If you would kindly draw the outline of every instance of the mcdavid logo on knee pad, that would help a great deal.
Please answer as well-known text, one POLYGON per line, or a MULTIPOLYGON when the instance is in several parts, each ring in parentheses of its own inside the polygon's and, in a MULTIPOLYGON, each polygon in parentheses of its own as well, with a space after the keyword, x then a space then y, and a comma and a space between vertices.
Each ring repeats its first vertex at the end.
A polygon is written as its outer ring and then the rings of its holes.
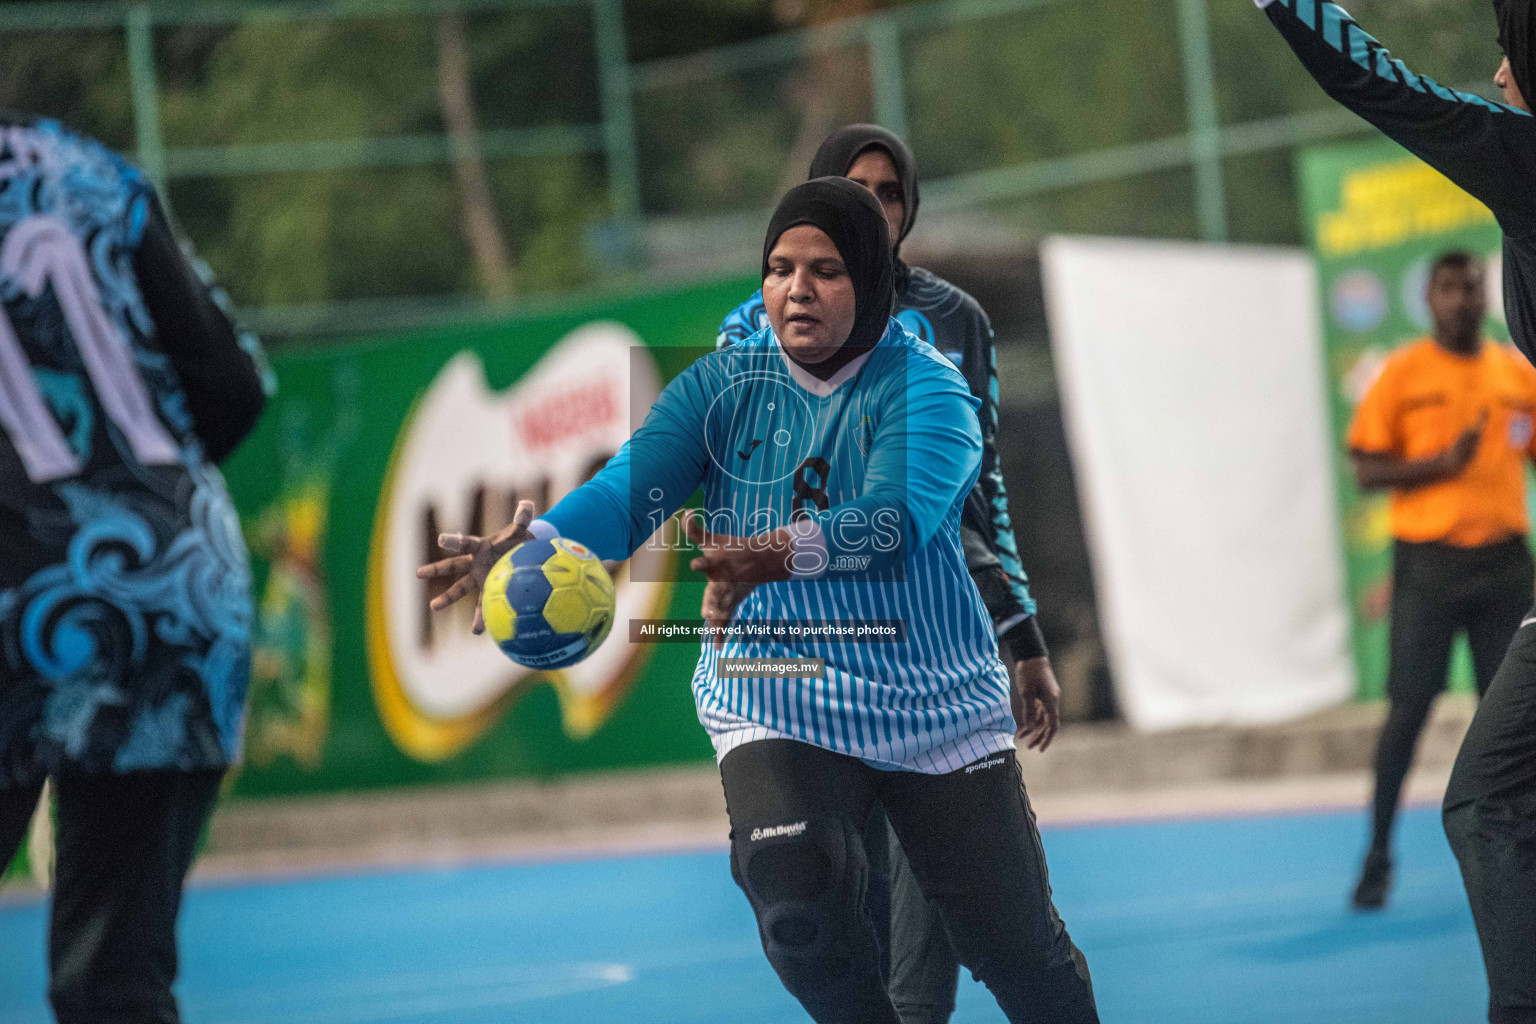
POLYGON ((803 820, 789 824, 774 826, 754 828, 750 834, 749 839, 754 842, 766 839, 798 836, 806 832, 808 825, 807 821, 803 820))

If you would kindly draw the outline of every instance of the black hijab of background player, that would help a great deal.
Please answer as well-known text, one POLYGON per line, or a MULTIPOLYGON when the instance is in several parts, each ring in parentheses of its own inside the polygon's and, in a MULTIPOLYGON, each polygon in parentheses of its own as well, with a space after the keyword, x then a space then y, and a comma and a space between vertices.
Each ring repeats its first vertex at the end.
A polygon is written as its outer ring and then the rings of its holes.
POLYGON ((825 139, 812 159, 809 174, 811 179, 829 176, 845 176, 858 158, 871 148, 883 149, 892 159, 903 193, 904 213, 900 231, 892 246, 893 255, 898 254, 900 246, 914 225, 919 203, 919 195, 914 156, 906 143, 892 132, 876 125, 854 124, 837 129, 825 139))
POLYGON ((894 269, 887 224, 879 201, 867 190, 841 175, 816 178, 790 189, 781 199, 769 223, 763 250, 762 278, 768 278, 770 256, 781 235, 793 226, 806 225, 817 227, 829 237, 840 254, 851 279, 855 297, 855 320, 847 340, 834 354, 821 362, 812 364, 797 362, 820 379, 826 380, 851 361, 876 346, 886 331, 894 297, 894 269))
POLYGON ((1536 104, 1536 88, 1533 88, 1532 62, 1536 57, 1536 0, 1493 0, 1499 31, 1499 45, 1509 60, 1513 76, 1528 106, 1536 104))

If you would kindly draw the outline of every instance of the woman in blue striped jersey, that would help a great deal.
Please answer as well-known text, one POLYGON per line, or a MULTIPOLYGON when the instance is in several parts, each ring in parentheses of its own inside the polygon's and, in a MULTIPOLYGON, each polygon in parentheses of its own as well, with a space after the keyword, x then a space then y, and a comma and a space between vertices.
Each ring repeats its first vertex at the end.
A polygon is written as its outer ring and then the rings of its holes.
POLYGON ((511 527, 492 538, 442 538, 459 556, 422 568, 423 576, 461 576, 433 606, 476 593, 495 558, 531 534, 557 530, 613 560, 627 558, 701 486, 709 528, 688 527, 702 554, 692 563, 716 585, 706 616, 718 624, 889 620, 902 625, 900 643, 735 633, 704 647, 692 683, 699 716, 715 745, 732 825, 732 869, 757 914, 764 950, 785 985, 820 1024, 900 1024, 881 978, 878 945, 863 902, 867 865, 860 830, 876 800, 884 806, 925 895, 938 905, 960 961, 990 988, 1010 1022, 1097 1022, 1087 967, 1053 907, 1043 852, 1015 760, 1007 678, 987 612, 967 570, 958 529, 962 506, 978 475, 981 447, 975 400, 953 365, 890 318, 893 272, 885 218, 873 194, 844 178, 820 178, 789 191, 770 221, 762 264, 769 327, 697 361, 669 384, 633 437, 605 468, 534 523, 525 503, 511 527), (799 677, 733 676, 729 661, 818 658, 822 666, 799 677))
MULTIPOLYGON (((883 208, 892 245, 895 302, 893 316, 913 335, 927 342, 957 366, 977 400, 982 451, 979 476, 962 509, 960 531, 969 571, 989 611, 1005 662, 1012 667, 1014 712, 1020 730, 1015 740, 1028 749, 1047 749, 1058 727, 1060 695, 1014 536, 998 446, 998 387, 993 329, 986 313, 973 297, 934 273, 902 259, 901 246, 913 228, 921 202, 915 157, 905 141, 879 125, 851 124, 832 131, 811 160, 808 178, 835 175, 851 179, 873 193, 883 208)), ((881 936, 890 995, 904 1024, 946 1024, 954 1010, 960 968, 937 910, 920 894, 905 855, 891 833, 882 809, 877 808, 864 832, 871 863, 869 911, 881 936)), ((717 349, 742 341, 770 324, 761 288, 724 318, 717 337, 717 349)))

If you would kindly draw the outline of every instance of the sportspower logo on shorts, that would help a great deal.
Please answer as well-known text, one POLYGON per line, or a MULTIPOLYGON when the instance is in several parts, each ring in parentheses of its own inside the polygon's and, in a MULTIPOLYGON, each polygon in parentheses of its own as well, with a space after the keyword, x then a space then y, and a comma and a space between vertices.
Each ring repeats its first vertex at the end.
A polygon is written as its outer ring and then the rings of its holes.
POLYGON ((791 824, 772 826, 764 828, 755 828, 750 834, 750 840, 754 842, 765 839, 797 836, 802 834, 808 829, 808 821, 803 820, 791 824))
POLYGON ((1005 763, 1007 757, 1000 756, 967 766, 964 770, 967 775, 979 770, 981 770, 1005 763))

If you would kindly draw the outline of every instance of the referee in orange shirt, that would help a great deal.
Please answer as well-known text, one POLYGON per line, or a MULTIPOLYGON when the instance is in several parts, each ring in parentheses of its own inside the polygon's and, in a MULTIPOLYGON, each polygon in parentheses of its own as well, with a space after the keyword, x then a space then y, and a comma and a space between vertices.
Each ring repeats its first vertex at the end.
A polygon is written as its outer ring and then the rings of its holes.
POLYGON ((1459 629, 1467 631, 1479 695, 1487 689, 1534 594, 1536 574, 1526 537, 1528 531, 1523 462, 1534 455, 1533 417, 1536 413, 1536 370, 1514 351, 1483 339, 1482 326, 1487 301, 1483 269, 1469 253, 1455 250, 1441 255, 1432 266, 1426 294, 1435 334, 1394 352, 1359 406, 1347 439, 1361 490, 1391 489, 1390 518, 1394 544, 1388 689, 1390 708, 1377 750, 1372 842, 1352 901, 1358 909, 1384 906, 1392 871, 1390 837, 1401 788, 1433 700, 1445 687, 1452 642, 1459 629))

